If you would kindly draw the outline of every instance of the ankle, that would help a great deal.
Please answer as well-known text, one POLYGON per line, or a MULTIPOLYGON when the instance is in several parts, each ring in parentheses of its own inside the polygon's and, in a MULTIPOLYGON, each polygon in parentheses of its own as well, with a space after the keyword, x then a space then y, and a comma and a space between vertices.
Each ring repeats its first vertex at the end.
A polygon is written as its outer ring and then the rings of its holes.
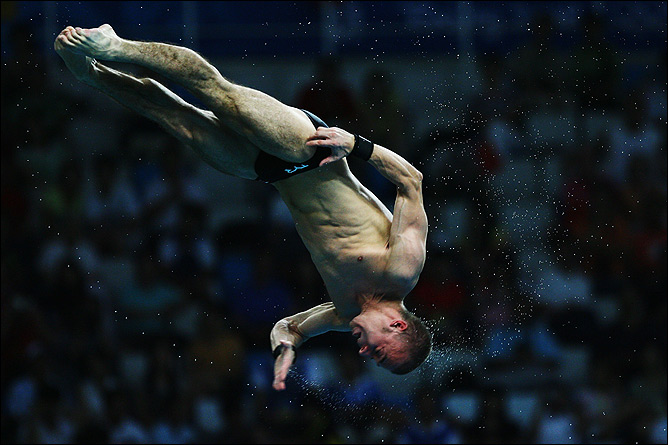
POLYGON ((140 53, 138 46, 139 42, 135 42, 119 38, 117 42, 114 44, 110 50, 110 54, 113 56, 112 59, 113 61, 125 63, 135 63, 140 53))

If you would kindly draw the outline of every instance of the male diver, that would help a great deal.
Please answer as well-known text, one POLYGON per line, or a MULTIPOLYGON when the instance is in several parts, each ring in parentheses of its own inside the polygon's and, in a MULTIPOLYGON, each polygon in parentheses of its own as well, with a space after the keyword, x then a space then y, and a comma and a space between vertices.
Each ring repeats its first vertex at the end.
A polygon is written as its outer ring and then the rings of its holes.
POLYGON ((104 93, 126 107, 154 121, 184 144, 192 148, 209 164, 224 174, 270 183, 277 189, 292 215, 298 232, 323 279, 331 301, 278 321, 271 331, 270 341, 275 360, 273 388, 282 391, 297 348, 309 338, 330 331, 350 331, 357 339, 360 355, 370 357, 383 367, 399 375, 415 370, 427 357, 431 349, 431 335, 422 321, 406 309, 403 300, 417 283, 425 261, 428 224, 421 191, 422 174, 402 157, 388 149, 339 128, 330 128, 310 112, 289 106, 262 92, 232 83, 199 54, 187 48, 163 43, 133 41, 120 38, 109 24, 91 29, 67 27, 55 38, 54 48, 78 80, 104 93), (350 155, 365 160, 396 186, 397 192, 393 213, 351 173, 346 159, 350 155), (136 77, 104 65, 100 61, 122 62, 143 66, 183 86, 205 104, 206 110, 193 106, 153 79, 136 77))

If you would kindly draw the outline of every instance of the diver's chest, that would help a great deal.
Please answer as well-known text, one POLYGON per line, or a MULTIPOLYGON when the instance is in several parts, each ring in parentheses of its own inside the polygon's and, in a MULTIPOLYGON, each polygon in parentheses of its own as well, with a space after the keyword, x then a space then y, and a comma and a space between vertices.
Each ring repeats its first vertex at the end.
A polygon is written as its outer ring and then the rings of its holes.
POLYGON ((385 250, 371 249, 352 251, 347 251, 344 249, 336 254, 333 252, 326 258, 321 259, 323 267, 323 279, 333 286, 362 291, 368 288, 376 288, 382 283, 387 264, 387 253, 385 250))

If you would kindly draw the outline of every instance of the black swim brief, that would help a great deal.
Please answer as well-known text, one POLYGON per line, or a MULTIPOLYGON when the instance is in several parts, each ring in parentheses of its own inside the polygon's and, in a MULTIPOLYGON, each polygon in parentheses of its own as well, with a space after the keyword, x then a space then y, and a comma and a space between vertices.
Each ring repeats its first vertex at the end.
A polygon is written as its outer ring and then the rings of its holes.
MULTIPOLYGON (((261 151, 254 165, 255 171, 258 175, 257 181, 271 183, 317 168, 322 160, 331 155, 331 150, 321 149, 317 149, 313 157, 301 163, 289 162, 261 151)), ((318 117, 306 110, 301 110, 308 116, 315 128, 320 127, 328 127, 328 125, 318 117)))

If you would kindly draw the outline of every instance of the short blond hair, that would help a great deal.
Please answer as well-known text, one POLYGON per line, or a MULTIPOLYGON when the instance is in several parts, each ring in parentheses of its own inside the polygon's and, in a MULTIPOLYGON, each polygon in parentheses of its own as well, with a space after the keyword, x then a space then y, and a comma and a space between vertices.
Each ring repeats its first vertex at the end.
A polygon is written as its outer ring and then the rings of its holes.
POLYGON ((423 320, 407 310, 402 308, 400 313, 407 325, 407 327, 401 334, 406 340, 409 345, 409 350, 408 359, 390 372, 400 375, 406 374, 414 370, 418 367, 427 359, 431 352, 432 346, 432 335, 423 320))

